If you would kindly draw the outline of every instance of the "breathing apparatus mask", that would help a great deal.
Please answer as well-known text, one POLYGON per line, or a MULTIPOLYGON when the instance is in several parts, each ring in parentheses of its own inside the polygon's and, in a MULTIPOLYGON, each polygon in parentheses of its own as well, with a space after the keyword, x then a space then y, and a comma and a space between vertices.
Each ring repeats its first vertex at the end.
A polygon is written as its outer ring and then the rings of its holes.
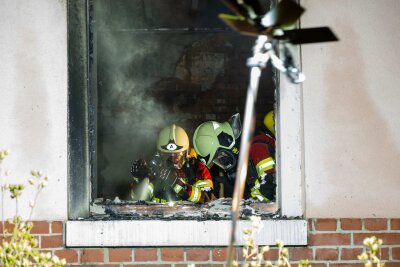
POLYGON ((237 161, 237 155, 239 146, 238 142, 241 132, 241 123, 239 114, 235 114, 226 122, 221 123, 213 121, 209 121, 202 124, 196 129, 193 140, 193 143, 200 160, 210 168, 215 164, 226 171, 228 171, 236 167, 237 161))

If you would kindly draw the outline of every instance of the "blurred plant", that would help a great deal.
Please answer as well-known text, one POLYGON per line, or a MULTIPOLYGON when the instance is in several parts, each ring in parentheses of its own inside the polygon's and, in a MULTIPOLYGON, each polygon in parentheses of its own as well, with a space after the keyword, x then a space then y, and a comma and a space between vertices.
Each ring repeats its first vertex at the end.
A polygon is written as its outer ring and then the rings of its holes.
MULTIPOLYGON (((36 191, 34 201, 29 202, 30 213, 27 221, 23 220, 18 214, 18 200, 25 188, 24 184, 11 184, 9 185, 4 182, 1 169, 3 160, 7 157, 9 153, 8 150, 0 150, 0 181, 2 204, 1 203, 2 223, 2 232, 3 240, 0 249, 0 265, 8 267, 13 266, 62 266, 66 264, 65 259, 60 259, 56 256, 52 256, 51 253, 43 253, 38 250, 38 241, 31 233, 34 224, 31 221, 34 208, 39 194, 46 185, 49 178, 41 173, 40 171, 31 171, 32 178, 28 180, 29 184, 35 187, 36 191), (4 219, 4 196, 6 192, 10 192, 10 197, 15 200, 16 213, 13 219, 9 219, 8 223, 13 226, 12 231, 6 230, 4 219)), ((5 176, 9 176, 9 171, 5 172, 5 176)))
POLYGON ((364 261, 365 261, 364 266, 366 267, 370 267, 374 266, 379 267, 383 267, 386 265, 380 261, 380 248, 382 244, 383 243, 381 239, 379 239, 374 236, 368 238, 367 238, 366 237, 363 241, 364 247, 365 245, 364 250, 362 254, 358 255, 358 259, 364 261))
MULTIPOLYGON (((264 253, 270 250, 269 246, 264 246, 260 248, 255 241, 255 239, 262 229, 261 218, 253 216, 251 218, 252 224, 250 228, 246 228, 243 230, 244 238, 244 244, 242 252, 243 252, 244 261, 242 266, 249 267, 279 267, 284 266, 291 267, 289 260, 289 253, 287 248, 285 248, 282 241, 277 240, 275 244, 278 248, 278 260, 274 262, 264 259, 264 253)), ((363 243, 365 247, 364 252, 360 255, 358 255, 358 260, 364 261, 364 267, 383 267, 386 265, 380 261, 380 248, 382 244, 382 240, 373 236, 364 239, 363 243)), ((298 261, 298 267, 312 267, 308 259, 298 261)), ((238 261, 233 261, 232 266, 238 267, 238 261)))
MULTIPOLYGON (((263 226, 261 223, 261 217, 252 216, 251 218, 252 224, 250 228, 246 228, 243 230, 244 238, 244 244, 242 252, 243 253, 244 261, 243 266, 248 267, 263 267, 261 266, 270 267, 291 266, 288 256, 289 256, 289 252, 287 248, 285 248, 282 241, 277 240, 275 244, 278 248, 278 261, 274 262, 264 259, 264 253, 270 250, 270 246, 264 246, 260 248, 255 241, 256 236, 258 235, 263 226)), ((298 265, 298 267, 311 267, 311 266, 308 260, 301 260, 298 265)), ((239 265, 235 260, 232 265, 237 267, 239 265)))

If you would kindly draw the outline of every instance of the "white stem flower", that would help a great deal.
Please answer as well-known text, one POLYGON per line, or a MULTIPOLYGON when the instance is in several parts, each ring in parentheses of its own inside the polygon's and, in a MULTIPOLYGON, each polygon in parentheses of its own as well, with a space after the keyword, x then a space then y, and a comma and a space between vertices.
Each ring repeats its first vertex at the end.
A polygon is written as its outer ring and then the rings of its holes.
MULTIPOLYGON (((5 229, 2 230, 7 234, 11 234, 12 236, 9 242, 0 243, 0 265, 11 266, 61 266, 66 264, 66 260, 61 260, 57 257, 53 258, 51 253, 43 253, 39 252, 37 239, 29 233, 33 226, 32 222, 29 222, 39 193, 41 192, 42 188, 46 186, 49 179, 47 176, 43 177, 41 172, 32 169, 31 175, 37 179, 28 179, 29 184, 39 184, 35 186, 36 192, 35 199, 29 202, 29 206, 31 207, 31 213, 28 220, 23 220, 18 214, 18 199, 25 187, 23 184, 6 184, 2 182, 1 187, 4 194, 4 190, 10 191, 11 197, 16 199, 16 214, 13 219, 8 219, 7 222, 14 225, 13 230, 9 231, 5 229)), ((8 155, 8 150, 0 150, 1 157, 0 162, 8 155)), ((10 175, 10 171, 3 172, 6 176, 10 175)), ((2 173, 0 169, 0 177, 3 178, 2 173)))
POLYGON ((367 245, 371 244, 371 239, 370 238, 365 238, 363 241, 363 245, 365 246, 369 246, 367 245))

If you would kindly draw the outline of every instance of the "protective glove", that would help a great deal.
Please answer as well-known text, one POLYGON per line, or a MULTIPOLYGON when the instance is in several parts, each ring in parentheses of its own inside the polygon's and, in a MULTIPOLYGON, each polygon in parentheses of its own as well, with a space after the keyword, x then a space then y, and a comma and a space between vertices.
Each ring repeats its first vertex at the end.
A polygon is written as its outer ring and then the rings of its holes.
POLYGON ((265 173, 262 173, 259 180, 261 184, 270 183, 275 183, 276 178, 275 177, 275 173, 272 173, 268 174, 264 172, 265 173))
POLYGON ((141 158, 133 163, 131 169, 131 173, 134 178, 134 181, 137 180, 137 182, 147 177, 149 173, 149 170, 147 166, 147 162, 141 158), (136 178, 138 179, 135 179, 136 178))
POLYGON ((187 183, 184 179, 180 177, 181 178, 177 178, 172 185, 173 190, 178 194, 182 192, 182 191, 186 191, 189 185, 187 183))

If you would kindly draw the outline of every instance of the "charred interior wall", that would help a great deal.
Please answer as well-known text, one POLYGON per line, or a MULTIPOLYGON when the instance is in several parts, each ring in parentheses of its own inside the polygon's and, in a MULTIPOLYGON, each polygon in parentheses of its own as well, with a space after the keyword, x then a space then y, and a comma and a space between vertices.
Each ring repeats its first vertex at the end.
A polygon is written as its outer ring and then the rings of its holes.
MULTIPOLYGON (((243 113, 249 75, 246 60, 250 55, 255 38, 242 36, 226 28, 216 15, 221 12, 230 12, 218 1, 210 0, 205 1, 173 0, 164 1, 120 0, 116 1, 96 0, 92 2, 93 60, 93 67, 92 79, 96 79, 95 85, 98 93, 97 114, 98 119, 97 146, 97 196, 111 198, 117 195, 123 198, 128 191, 131 163, 137 159, 150 157, 156 150, 156 139, 159 131, 168 124, 175 123, 186 130, 190 139, 196 127, 206 120, 224 121, 237 112, 243 113)), ((262 119, 266 112, 273 108, 274 100, 274 74, 269 67, 262 78, 257 107, 258 115, 258 123, 262 123, 262 119)))

